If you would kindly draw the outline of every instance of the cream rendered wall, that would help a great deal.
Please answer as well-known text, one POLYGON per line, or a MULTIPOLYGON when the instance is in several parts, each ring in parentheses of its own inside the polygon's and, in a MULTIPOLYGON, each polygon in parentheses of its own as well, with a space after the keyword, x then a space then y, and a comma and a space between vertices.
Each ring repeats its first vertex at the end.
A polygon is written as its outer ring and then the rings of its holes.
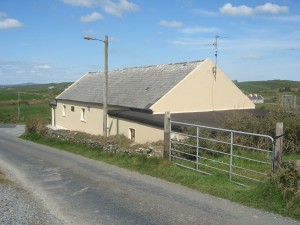
POLYGON ((79 103, 71 101, 65 101, 59 100, 57 103, 56 114, 55 112, 56 121, 56 125, 61 126, 70 130, 86 132, 92 134, 98 135, 102 135, 102 120, 103 116, 102 109, 98 106, 94 104, 84 103, 79 103), (81 108, 85 108, 85 120, 81 120, 81 108), (63 116, 63 105, 67 106, 66 107, 66 114, 67 115, 63 116), (71 111, 71 106, 74 106, 74 112, 71 111))
POLYGON ((159 141, 164 139, 164 133, 163 129, 161 129, 151 126, 135 122, 128 121, 123 119, 115 118, 110 118, 109 121, 109 135, 115 135, 122 134, 129 138, 130 138, 129 131, 130 127, 131 128, 135 129, 135 142, 143 144, 143 143, 159 141))
POLYGON ((214 111, 218 110, 241 109, 253 109, 255 106, 246 95, 242 93, 238 87, 218 68, 216 78, 211 71, 215 64, 211 60, 207 59, 165 95, 153 105, 150 107, 154 114, 162 114, 168 111, 173 113, 192 112, 214 111))
MULTIPOLYGON (((69 130, 78 131, 84 132, 96 135, 103 135, 102 128, 102 124, 103 112, 101 106, 93 104, 84 103, 80 102, 66 101, 59 100, 57 103, 57 106, 55 114, 56 120, 56 125, 65 128, 69 130), (85 108, 85 121, 81 121, 81 108, 85 108), (63 116, 63 105, 67 106, 66 107, 66 114, 67 115, 63 116), (71 111, 71 106, 74 106, 74 112, 71 111)), ((129 128, 135 129, 135 143, 143 143, 152 142, 156 141, 163 140, 164 136, 163 128, 161 129, 139 123, 128 121, 121 119, 108 117, 108 135, 117 135, 122 134, 129 138, 129 128)))

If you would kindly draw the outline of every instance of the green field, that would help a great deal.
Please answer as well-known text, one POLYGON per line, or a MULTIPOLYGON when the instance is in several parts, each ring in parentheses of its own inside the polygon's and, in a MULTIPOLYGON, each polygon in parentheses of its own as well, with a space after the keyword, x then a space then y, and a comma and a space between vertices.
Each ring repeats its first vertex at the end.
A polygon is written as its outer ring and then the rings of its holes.
POLYGON ((40 118, 50 123, 51 116, 51 112, 49 104, 53 99, 72 83, 56 83, 32 85, 20 86, 4 86, 0 87, 0 123, 23 123, 27 120, 33 118, 40 118))
POLYGON ((296 96, 296 100, 297 108, 299 111, 300 101, 300 82, 298 81, 280 80, 270 80, 266 81, 257 81, 239 82, 235 84, 246 94, 257 94, 261 95, 264 99, 264 103, 262 104, 257 104, 257 108, 261 108, 269 110, 278 110, 280 107, 280 103, 283 95, 291 95, 296 96))
POLYGON ((289 88, 294 92, 299 92, 300 88, 300 83, 299 81, 279 80, 269 80, 267 81, 252 81, 242 82, 238 82, 237 85, 240 89, 246 92, 251 93, 277 92, 281 89, 289 88))

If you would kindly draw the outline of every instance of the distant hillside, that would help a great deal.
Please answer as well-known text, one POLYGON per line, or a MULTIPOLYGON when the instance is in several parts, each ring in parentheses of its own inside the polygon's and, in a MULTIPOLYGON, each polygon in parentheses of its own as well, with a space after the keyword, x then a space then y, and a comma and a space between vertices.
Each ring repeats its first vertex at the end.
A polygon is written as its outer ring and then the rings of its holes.
POLYGON ((266 81, 255 81, 239 82, 235 84, 239 87, 239 88, 245 92, 252 93, 256 92, 255 93, 267 91, 276 91, 280 90, 289 89, 296 91, 298 91, 300 88, 300 83, 299 81, 281 80, 268 80, 266 81))
POLYGON ((2 88, 7 87, 14 87, 29 86, 38 85, 40 84, 32 83, 22 83, 18 84, 0 84, 1 89, 2 88))
POLYGON ((72 84, 71 82, 62 82, 64 83, 60 83, 38 84, 31 84, 23 85, 25 84, 16 85, 4 86, 0 86, 0 104, 2 100, 3 101, 6 101, 17 100, 18 96, 18 92, 19 93, 22 100, 30 100, 34 99, 36 100, 40 100, 42 99, 46 101, 54 99, 54 98, 72 84))

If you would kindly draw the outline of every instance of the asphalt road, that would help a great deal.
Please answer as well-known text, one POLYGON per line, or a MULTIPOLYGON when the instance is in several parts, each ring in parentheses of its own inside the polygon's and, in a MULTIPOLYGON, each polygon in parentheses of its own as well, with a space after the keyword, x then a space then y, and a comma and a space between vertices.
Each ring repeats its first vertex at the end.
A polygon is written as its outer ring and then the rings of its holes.
POLYGON ((253 225, 257 224, 272 225, 292 225, 300 224, 293 220, 239 205, 232 202, 201 193, 182 186, 123 169, 52 148, 19 139, 15 137, 21 133, 23 128, 19 127, 0 127, 0 166, 9 170, 30 190, 40 197, 55 216, 63 220, 67 224, 154 224, 207 224, 253 225))

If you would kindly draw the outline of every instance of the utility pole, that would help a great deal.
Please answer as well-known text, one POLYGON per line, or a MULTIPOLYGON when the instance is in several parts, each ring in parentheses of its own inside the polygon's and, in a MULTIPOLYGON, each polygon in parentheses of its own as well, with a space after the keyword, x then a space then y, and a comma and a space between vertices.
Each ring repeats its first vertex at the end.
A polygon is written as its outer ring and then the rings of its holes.
POLYGON ((103 88, 103 128, 103 136, 107 137, 107 128, 108 130, 107 121, 107 106, 108 88, 108 36, 106 35, 104 40, 103 40, 88 36, 84 36, 84 39, 89 40, 95 40, 103 42, 105 44, 104 49, 104 71, 103 88))
POLYGON ((20 92, 18 92, 18 120, 20 120, 20 92))
POLYGON ((103 41, 105 45, 104 52, 104 75, 103 92, 103 134, 106 138, 107 136, 107 113, 108 111, 107 106, 108 88, 108 36, 105 36, 105 40, 103 41))

